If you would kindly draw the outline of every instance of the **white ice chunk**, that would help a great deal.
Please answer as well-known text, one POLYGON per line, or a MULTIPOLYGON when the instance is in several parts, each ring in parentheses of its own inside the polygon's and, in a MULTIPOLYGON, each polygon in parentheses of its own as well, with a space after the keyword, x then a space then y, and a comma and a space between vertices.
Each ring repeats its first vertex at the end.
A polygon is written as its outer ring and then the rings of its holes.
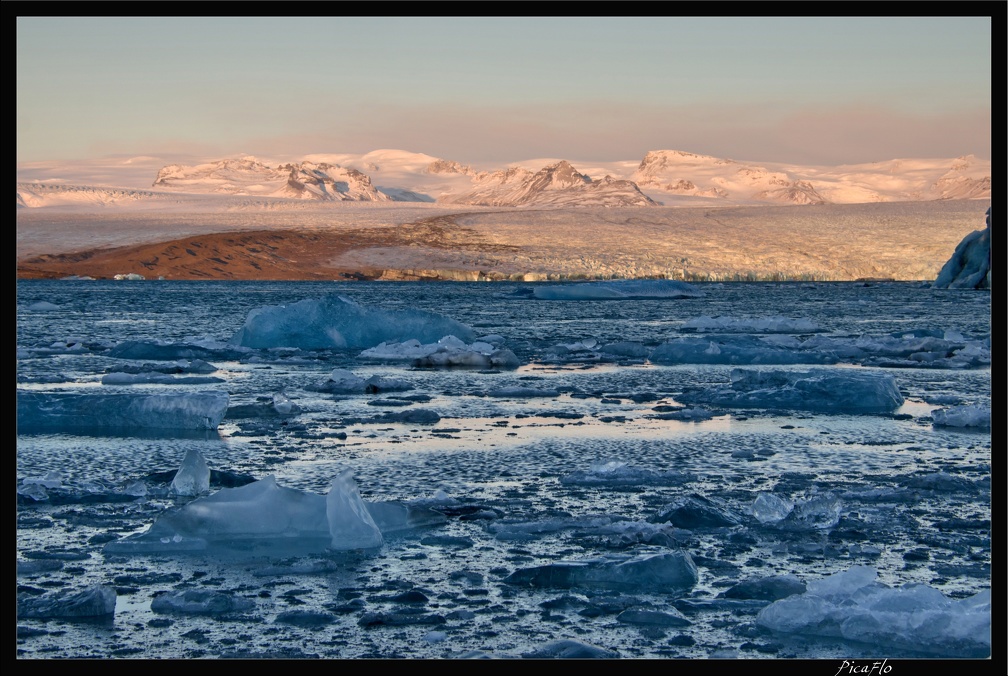
POLYGON ((404 361, 412 362, 413 366, 421 368, 446 368, 455 367, 484 369, 489 368, 517 368, 520 364, 516 356, 510 350, 499 348, 490 342, 478 341, 468 344, 454 336, 445 336, 435 343, 423 344, 416 340, 400 342, 385 342, 361 352, 359 356, 364 359, 389 362, 404 361))
POLYGON ((210 470, 202 454, 197 449, 189 449, 186 454, 169 488, 169 492, 174 495, 188 497, 198 496, 209 492, 210 482, 210 470))
POLYGON ((947 409, 936 409, 931 412, 934 426, 939 427, 973 428, 986 429, 991 428, 991 412, 990 408, 979 406, 955 406, 947 409))
POLYGON ((310 299, 287 305, 261 307, 252 310, 248 315, 243 326, 232 339, 233 344, 257 349, 283 347, 304 349, 369 348, 390 341, 400 342, 415 339, 421 342, 434 342, 447 335, 455 336, 464 341, 471 341, 476 337, 472 329, 452 319, 433 313, 414 309, 392 310, 364 307, 339 295, 330 295, 320 299, 310 299))
POLYGON ((776 601, 760 611, 756 619, 757 623, 772 630, 784 633, 836 637, 859 642, 880 652, 895 648, 915 650, 925 654, 949 658, 988 657, 991 649, 991 595, 988 589, 966 599, 957 600, 945 596, 938 590, 923 584, 910 584, 895 588, 879 583, 875 569, 856 565, 848 570, 808 583, 806 593, 776 601))
POLYGON ((751 508, 752 515, 759 521, 765 524, 778 522, 785 518, 792 511, 794 504, 790 501, 781 498, 769 493, 759 493, 755 499, 751 508))
POLYGON ((350 371, 345 369, 334 369, 331 373, 326 384, 327 391, 335 392, 360 393, 364 391, 364 380, 350 371))

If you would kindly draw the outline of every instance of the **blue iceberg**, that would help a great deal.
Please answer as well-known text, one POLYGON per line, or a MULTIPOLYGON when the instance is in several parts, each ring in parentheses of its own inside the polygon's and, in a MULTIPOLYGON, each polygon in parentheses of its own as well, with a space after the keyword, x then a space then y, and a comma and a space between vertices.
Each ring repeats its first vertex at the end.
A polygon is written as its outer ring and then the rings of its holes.
POLYGON ((133 431, 140 430, 216 430, 227 410, 229 398, 228 392, 216 391, 152 394, 98 394, 74 392, 40 392, 18 390, 17 395, 17 423, 19 431, 89 430, 93 429, 133 431))
POLYGON ((699 398, 706 403, 735 408, 789 409, 822 412, 872 414, 890 413, 905 403, 893 377, 887 373, 851 368, 838 368, 803 371, 732 369, 730 386, 700 394, 699 398))
POLYGON ((402 342, 415 339, 423 343, 435 343, 444 337, 451 335, 465 342, 472 342, 477 336, 469 326, 438 314, 414 309, 390 310, 366 307, 339 295, 329 295, 321 299, 307 299, 289 305, 267 306, 254 309, 249 313, 242 328, 231 339, 233 345, 258 349, 285 347, 310 350, 321 349, 363 349, 376 346, 383 342, 402 342))
POLYGON ((278 485, 273 476, 235 488, 224 488, 211 495, 193 500, 184 506, 167 510, 145 531, 107 544, 104 552, 112 554, 182 553, 189 552, 242 553, 288 555, 351 551, 372 551, 381 547, 386 536, 444 524, 446 520, 443 514, 424 507, 393 502, 364 502, 350 471, 345 469, 333 480, 328 494, 322 495, 278 485))

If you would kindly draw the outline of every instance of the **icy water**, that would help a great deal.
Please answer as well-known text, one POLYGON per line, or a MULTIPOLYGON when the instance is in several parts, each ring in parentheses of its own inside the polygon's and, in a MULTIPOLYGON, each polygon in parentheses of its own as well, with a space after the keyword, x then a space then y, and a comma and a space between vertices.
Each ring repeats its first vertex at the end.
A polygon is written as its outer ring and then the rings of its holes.
MULTIPOLYGON (((626 300, 541 300, 529 284, 23 281, 17 286, 17 386, 19 398, 40 395, 40 425, 20 426, 17 437, 17 657, 22 658, 438 658, 493 657, 728 658, 983 657, 989 654, 991 566, 990 293, 931 289, 919 284, 707 284, 699 297, 626 300), (198 450, 212 470, 210 493, 273 476, 279 486, 324 496, 340 471, 349 469, 366 504, 394 503, 431 517, 386 534, 381 549, 364 551, 232 550, 133 552, 114 546, 193 500, 168 491, 175 471, 190 450, 198 450), (484 368, 426 368, 406 359, 367 359, 360 349, 236 349, 226 346, 253 309, 325 297, 336 292, 368 308, 431 312, 462 323, 516 357, 516 365, 484 368), (63 394, 102 395, 226 391, 228 412, 215 430, 97 429, 46 423, 48 402, 63 394), (114 614, 79 618, 68 598, 99 586, 114 590, 114 614), (367 391, 339 391, 328 383, 337 368, 386 384, 367 391), (873 401, 875 380, 894 383, 901 403, 862 410, 844 400, 873 401), (671 583, 656 561, 674 560, 696 569, 671 583), (808 374, 818 385, 797 398, 789 375, 808 374), (779 379, 739 392, 753 371, 776 373, 779 379), (102 384, 113 373, 142 374, 137 384, 102 384), (191 605, 158 602, 194 589, 191 605), (217 369, 200 375, 191 366, 198 357, 217 369)), ((112 411, 93 411, 96 424, 112 411)))

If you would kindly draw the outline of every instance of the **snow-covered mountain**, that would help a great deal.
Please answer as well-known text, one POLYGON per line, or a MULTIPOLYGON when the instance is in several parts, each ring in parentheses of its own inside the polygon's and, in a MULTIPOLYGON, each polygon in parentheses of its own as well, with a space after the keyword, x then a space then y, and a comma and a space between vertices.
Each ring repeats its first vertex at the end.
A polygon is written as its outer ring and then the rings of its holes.
POLYGON ((632 177, 639 185, 678 195, 730 199, 734 201, 747 201, 806 204, 822 204, 828 202, 815 189, 810 182, 796 179, 785 171, 774 171, 762 166, 740 163, 732 160, 700 155, 676 150, 660 150, 647 153, 632 177))
POLYGON ((146 156, 73 163, 18 165, 18 208, 53 206, 151 206, 164 203, 169 194, 174 201, 229 196, 269 201, 270 208, 294 208, 295 203, 388 202, 551 208, 578 206, 741 206, 765 204, 837 204, 991 198, 991 162, 969 155, 951 159, 895 159, 881 162, 831 167, 745 162, 675 150, 653 150, 640 161, 572 162, 561 158, 546 158, 513 163, 507 166, 474 166, 452 159, 401 150, 385 149, 362 154, 314 154, 295 159, 265 161, 248 156, 190 164, 157 162, 157 157, 146 156), (143 167, 149 172, 147 180, 141 180, 143 167))
POLYGON ((470 191, 455 195, 445 195, 438 199, 438 203, 490 206, 541 206, 560 207, 583 206, 657 206, 656 202, 642 193, 635 183, 606 176, 598 181, 593 181, 589 176, 579 173, 569 162, 561 161, 545 167, 534 173, 519 166, 493 172, 482 172, 473 177, 473 187, 470 191))
POLYGON ((359 170, 338 165, 305 161, 270 167, 251 156, 235 160, 227 159, 195 166, 171 165, 161 168, 152 187, 163 190, 193 193, 220 193, 234 195, 249 195, 327 201, 391 201, 391 197, 373 186, 369 177, 359 170))

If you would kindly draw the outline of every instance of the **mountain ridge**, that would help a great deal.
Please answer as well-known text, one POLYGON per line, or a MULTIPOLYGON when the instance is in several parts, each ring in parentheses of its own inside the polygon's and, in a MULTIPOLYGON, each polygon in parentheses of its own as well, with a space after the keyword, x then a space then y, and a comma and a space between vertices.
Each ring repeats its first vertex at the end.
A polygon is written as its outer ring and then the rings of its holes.
MULTIPOLYGON (((145 190, 116 187, 108 161, 102 163, 101 184, 89 184, 86 178, 67 179, 66 166, 18 168, 17 203, 18 209, 61 205, 121 206, 146 200, 165 201, 164 195, 227 195, 310 202, 433 202, 446 205, 559 208, 577 206, 724 206, 770 204, 844 204, 952 199, 989 199, 991 192, 991 162, 968 155, 945 159, 896 159, 866 164, 825 167, 746 162, 677 150, 649 150, 640 162, 589 163, 584 171, 566 158, 523 162, 483 171, 457 161, 409 151, 385 149, 362 154, 311 154, 298 161, 271 162, 247 155, 196 164, 168 163, 157 167, 153 183, 145 190), (111 191, 106 197, 96 193, 102 189, 111 191)), ((156 157, 145 156, 121 161, 135 175, 141 162, 154 165, 156 157)))

